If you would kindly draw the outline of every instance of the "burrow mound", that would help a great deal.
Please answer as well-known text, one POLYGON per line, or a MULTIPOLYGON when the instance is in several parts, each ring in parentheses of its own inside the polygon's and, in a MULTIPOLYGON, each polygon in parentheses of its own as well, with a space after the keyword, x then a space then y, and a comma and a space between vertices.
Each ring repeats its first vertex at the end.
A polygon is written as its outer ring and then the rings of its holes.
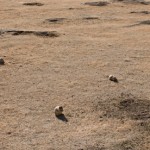
POLYGON ((104 1, 100 1, 98 2, 88 2, 84 3, 84 5, 95 6, 105 6, 109 4, 108 2, 104 1))
POLYGON ((144 100, 133 98, 128 98, 120 100, 119 104, 118 105, 119 111, 124 112, 122 113, 127 113, 127 117, 128 116, 132 119, 141 120, 145 120, 150 119, 150 101, 146 100, 142 99, 144 100))
POLYGON ((132 25, 126 26, 128 27, 132 27, 142 25, 150 25, 150 20, 143 20, 145 21, 140 21, 140 22, 132 25))
POLYGON ((65 22, 69 23, 70 22, 82 20, 85 21, 86 20, 90 21, 91 20, 99 20, 99 17, 89 16, 81 18, 77 19, 72 20, 74 19, 62 18, 52 18, 44 20, 43 23, 54 24, 61 24, 65 22))
POLYGON ((129 13, 133 13, 144 14, 150 14, 150 12, 148 11, 132 11, 129 13))
MULTIPOLYGON (((150 3, 150 2, 149 2, 142 0, 113 0, 110 2, 114 3, 117 2, 121 2, 127 4, 138 4, 149 5, 150 3)), ((88 2, 84 3, 84 5, 95 6, 106 6, 111 3, 107 2, 108 1, 98 1, 96 2, 88 2)))
POLYGON ((98 20, 100 18, 96 17, 84 17, 83 20, 98 20))
POLYGON ((60 23, 64 21, 65 20, 67 19, 65 18, 49 18, 51 19, 47 19, 43 22, 48 23, 60 23))
POLYGON ((23 5, 30 6, 43 6, 44 4, 36 2, 31 2, 29 3, 23 3, 23 5))
POLYGON ((31 31, 17 30, 0 30, 0 35, 9 34, 14 35, 12 36, 25 35, 32 35, 44 37, 57 37, 60 35, 55 31, 31 31))
POLYGON ((150 2, 147 2, 143 0, 114 0, 111 2, 120 2, 124 3, 128 4, 126 3, 133 4, 138 4, 149 5, 150 3, 150 2))
POLYGON ((144 20, 146 21, 142 21, 138 24, 141 25, 150 25, 150 20, 144 20))
POLYGON ((103 111, 103 116, 100 117, 102 117, 124 119, 130 119, 137 120, 150 121, 150 100, 146 99, 143 98, 143 99, 135 97, 131 95, 121 95, 120 97, 106 100, 104 102, 100 101, 95 105, 95 110, 99 111, 103 111))

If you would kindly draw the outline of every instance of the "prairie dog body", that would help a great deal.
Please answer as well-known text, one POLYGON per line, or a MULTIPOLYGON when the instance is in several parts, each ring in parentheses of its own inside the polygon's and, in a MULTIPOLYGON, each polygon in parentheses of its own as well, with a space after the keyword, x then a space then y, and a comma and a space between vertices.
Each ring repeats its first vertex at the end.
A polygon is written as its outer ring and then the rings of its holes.
POLYGON ((61 106, 56 106, 54 110, 55 112, 56 117, 57 116, 62 115, 63 109, 63 107, 61 106))
POLYGON ((113 75, 109 75, 109 80, 111 81, 118 82, 118 79, 113 75))

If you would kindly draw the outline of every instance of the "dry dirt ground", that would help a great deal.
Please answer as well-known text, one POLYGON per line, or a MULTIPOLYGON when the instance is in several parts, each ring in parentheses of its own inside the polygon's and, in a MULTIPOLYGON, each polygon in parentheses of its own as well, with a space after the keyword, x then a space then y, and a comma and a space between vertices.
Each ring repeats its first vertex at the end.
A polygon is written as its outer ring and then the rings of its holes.
POLYGON ((85 2, 96 2, 91 0, 38 0, 36 4, 28 4, 28 2, 36 2, 28 0, 0 0, 0 57, 4 58, 6 64, 0 66, 0 150, 146 150, 150 149, 150 4, 131 2, 131 0, 110 2, 105 6, 98 6, 84 5, 85 2), (64 115, 57 119, 54 114, 54 109, 58 104, 64 107, 64 115), (108 79, 109 74, 115 75, 118 79, 118 83, 113 82, 108 79))

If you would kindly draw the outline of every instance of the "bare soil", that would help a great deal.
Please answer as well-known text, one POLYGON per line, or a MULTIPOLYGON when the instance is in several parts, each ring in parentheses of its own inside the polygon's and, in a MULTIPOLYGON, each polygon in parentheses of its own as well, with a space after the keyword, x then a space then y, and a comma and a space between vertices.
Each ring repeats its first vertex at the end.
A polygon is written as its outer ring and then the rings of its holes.
POLYGON ((107 3, 91 0, 40 0, 36 1, 24 0, 0 0, 0 56, 6 62, 0 65, 0 150, 146 150, 150 149, 150 46, 150 6, 149 1, 107 1, 107 3), (57 106, 62 106, 64 110, 64 116, 56 117, 53 110, 57 106), (117 77, 118 82, 113 82, 108 79, 109 74, 117 77), (93 1, 95 5, 86 5, 93 1))

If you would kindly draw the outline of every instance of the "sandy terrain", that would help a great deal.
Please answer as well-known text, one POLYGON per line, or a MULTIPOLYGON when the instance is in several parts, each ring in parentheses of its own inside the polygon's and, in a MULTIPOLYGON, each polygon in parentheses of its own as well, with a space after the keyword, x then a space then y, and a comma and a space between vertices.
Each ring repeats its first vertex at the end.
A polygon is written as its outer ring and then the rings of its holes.
POLYGON ((42 0, 35 1, 41 3, 34 6, 27 3, 31 0, 0 0, 0 55, 5 61, 5 65, 0 65, 0 150, 146 150, 150 149, 150 4, 122 2, 110 2, 105 6, 96 6, 84 5, 85 2, 96 2, 93 0, 42 0), (58 105, 63 106, 64 110, 64 115, 57 119, 54 114, 54 108, 58 105), (111 74, 115 75, 119 82, 117 83, 111 81, 107 78, 111 74))

